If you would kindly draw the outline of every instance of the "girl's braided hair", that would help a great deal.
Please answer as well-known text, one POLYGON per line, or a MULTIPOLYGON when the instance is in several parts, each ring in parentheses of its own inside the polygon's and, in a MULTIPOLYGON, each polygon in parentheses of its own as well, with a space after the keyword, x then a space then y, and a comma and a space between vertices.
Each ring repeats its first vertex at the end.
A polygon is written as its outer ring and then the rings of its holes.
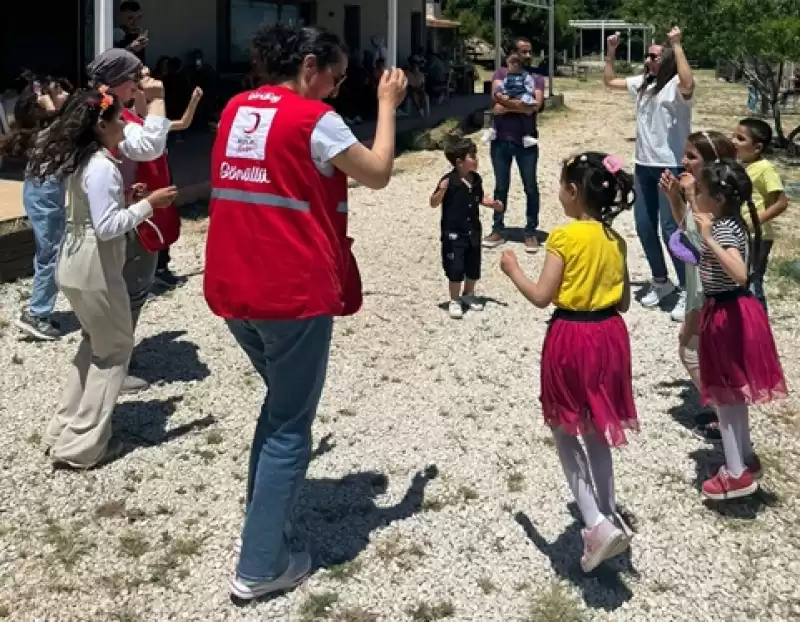
POLYGON ((615 217, 623 211, 631 208, 635 200, 633 177, 622 169, 622 162, 614 156, 599 152, 586 152, 569 158, 564 164, 561 177, 562 183, 574 184, 577 188, 580 196, 589 212, 590 216, 606 225, 610 225, 615 217))
POLYGON ((713 198, 723 198, 726 217, 737 219, 747 234, 749 251, 747 261, 749 274, 752 266, 758 263, 762 236, 762 228, 755 205, 752 198, 753 188, 751 179, 742 165, 732 158, 725 158, 705 163, 700 174, 702 184, 713 198), (742 216, 742 204, 747 204, 752 227, 748 227, 742 216))

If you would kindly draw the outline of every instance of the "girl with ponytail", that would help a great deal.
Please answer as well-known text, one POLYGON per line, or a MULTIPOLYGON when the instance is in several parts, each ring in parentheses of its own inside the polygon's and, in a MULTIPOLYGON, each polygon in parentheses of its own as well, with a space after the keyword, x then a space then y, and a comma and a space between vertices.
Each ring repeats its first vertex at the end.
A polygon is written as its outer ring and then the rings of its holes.
POLYGON ((757 490, 762 465, 751 447, 748 405, 767 403, 787 396, 787 387, 765 310, 748 288, 752 266, 758 262, 758 250, 761 244, 761 227, 752 196, 752 183, 745 169, 733 159, 721 159, 704 164, 695 183, 693 214, 701 235, 699 270, 705 298, 700 318, 699 357, 702 402, 717 409, 726 465, 702 485, 703 494, 714 501, 748 496, 757 490), (749 230, 742 216, 742 204, 747 204, 752 225, 749 230))
POLYGON ((639 429, 632 391, 630 339, 621 314, 630 306, 630 287, 627 268, 625 242, 611 227, 613 219, 624 210, 630 209, 634 201, 633 181, 618 158, 603 153, 587 152, 568 159, 562 170, 559 198, 570 223, 554 229, 548 238, 546 259, 539 280, 535 282, 526 277, 511 250, 503 253, 501 267, 525 297, 537 307, 544 308, 554 303, 555 309, 544 343, 541 360, 541 402, 545 421, 552 429, 559 457, 584 522, 582 568, 589 573, 605 560, 618 555, 628 548, 631 531, 617 509, 610 447, 626 444, 625 429, 639 429))

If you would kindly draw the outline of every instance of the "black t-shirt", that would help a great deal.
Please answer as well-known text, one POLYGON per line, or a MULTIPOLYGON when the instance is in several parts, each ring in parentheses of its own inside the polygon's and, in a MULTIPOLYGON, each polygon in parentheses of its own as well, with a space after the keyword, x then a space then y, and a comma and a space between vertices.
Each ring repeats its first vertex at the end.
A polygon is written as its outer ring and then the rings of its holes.
POLYGON ((479 211, 479 207, 484 196, 483 191, 482 179, 478 173, 470 173, 466 181, 462 180, 458 172, 454 169, 439 181, 448 180, 448 186, 443 199, 441 209, 441 227, 442 233, 458 233, 467 234, 480 232, 481 226, 479 211))

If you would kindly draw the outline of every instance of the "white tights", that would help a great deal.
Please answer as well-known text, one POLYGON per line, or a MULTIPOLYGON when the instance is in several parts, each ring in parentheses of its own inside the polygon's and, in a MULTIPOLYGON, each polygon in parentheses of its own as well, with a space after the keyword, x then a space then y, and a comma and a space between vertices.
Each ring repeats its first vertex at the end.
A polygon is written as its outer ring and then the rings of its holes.
POLYGON ((616 511, 612 456, 609 446, 594 434, 584 435, 585 453, 578 438, 569 434, 560 428, 555 428, 553 432, 558 453, 565 475, 586 526, 590 528, 599 524, 605 517, 613 515, 616 511))
POLYGON ((749 422, 749 411, 747 405, 742 404, 717 406, 720 430, 727 468, 731 475, 738 478, 741 474, 745 467, 745 461, 754 454, 750 437, 749 422))

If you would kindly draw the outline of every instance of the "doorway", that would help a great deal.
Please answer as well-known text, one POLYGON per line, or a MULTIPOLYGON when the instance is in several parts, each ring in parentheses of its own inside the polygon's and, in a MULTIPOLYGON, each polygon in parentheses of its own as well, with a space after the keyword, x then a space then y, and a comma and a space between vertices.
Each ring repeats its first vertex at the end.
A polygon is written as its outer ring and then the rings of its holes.
POLYGON ((350 51, 361 50, 361 6, 357 5, 344 5, 344 28, 343 26, 344 42, 350 51))

